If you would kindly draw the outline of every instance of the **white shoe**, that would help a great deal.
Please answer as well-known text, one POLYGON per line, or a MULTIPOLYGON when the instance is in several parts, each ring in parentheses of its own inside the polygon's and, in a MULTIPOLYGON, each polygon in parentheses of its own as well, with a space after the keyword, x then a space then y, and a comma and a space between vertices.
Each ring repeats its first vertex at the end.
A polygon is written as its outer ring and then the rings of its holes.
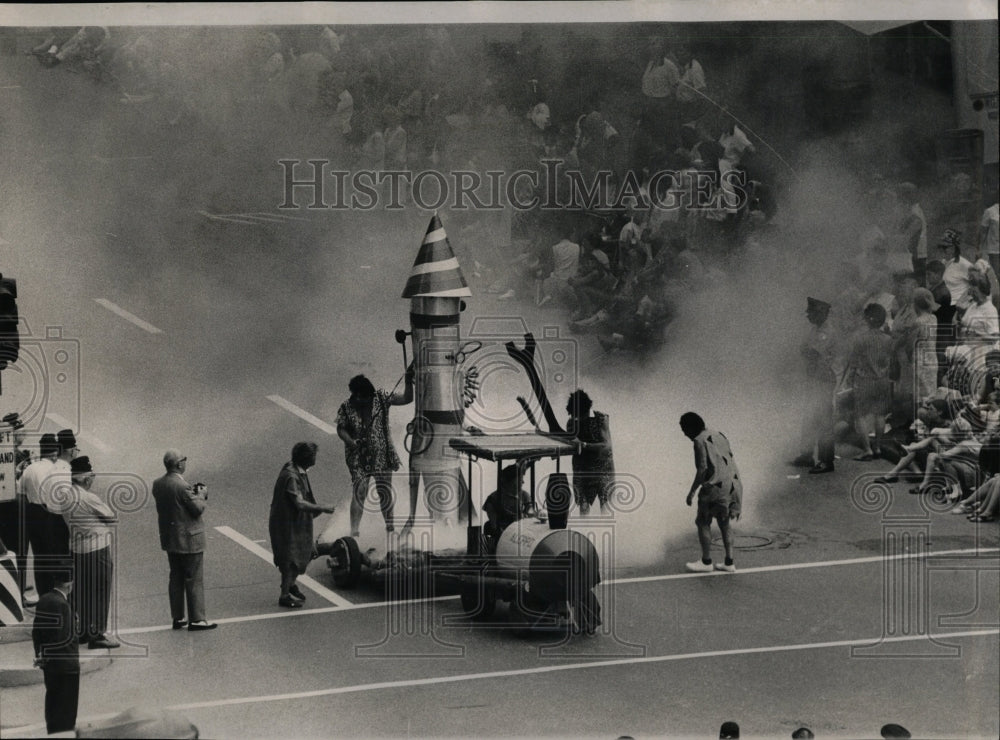
POLYGON ((713 563, 704 564, 700 559, 695 561, 686 563, 685 566, 686 570, 692 572, 713 572, 713 563))
POLYGON ((969 513, 970 510, 966 509, 965 505, 961 504, 957 506, 950 510, 949 514, 962 514, 969 513))
POLYGON ((726 565, 726 564, 718 562, 714 564, 714 569, 717 571, 721 571, 731 573, 736 573, 736 568, 734 564, 730 565, 726 565))
POLYGON ((516 293, 513 289, 511 289, 502 294, 503 295, 498 296, 498 300, 508 300, 515 297, 516 293))

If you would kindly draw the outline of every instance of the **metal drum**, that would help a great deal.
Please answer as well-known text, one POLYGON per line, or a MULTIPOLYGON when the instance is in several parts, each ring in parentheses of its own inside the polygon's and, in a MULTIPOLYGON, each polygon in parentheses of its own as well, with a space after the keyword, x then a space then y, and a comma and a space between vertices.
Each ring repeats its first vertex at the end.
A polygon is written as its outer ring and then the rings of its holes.
POLYGON ((527 584, 530 594, 548 604, 566 601, 576 601, 600 582, 598 554, 593 544, 581 533, 569 529, 551 530, 546 523, 522 519, 504 530, 497 544, 496 561, 499 572, 522 578, 527 570, 527 584))

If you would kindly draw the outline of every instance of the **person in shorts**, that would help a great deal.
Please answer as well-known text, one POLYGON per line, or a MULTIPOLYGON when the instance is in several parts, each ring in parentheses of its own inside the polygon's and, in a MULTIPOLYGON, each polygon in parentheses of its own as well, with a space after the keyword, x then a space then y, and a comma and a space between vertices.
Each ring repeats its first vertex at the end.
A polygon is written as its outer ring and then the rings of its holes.
POLYGON ((686 570, 693 572, 710 572, 714 569, 731 573, 736 571, 733 559, 733 546, 730 521, 738 519, 741 512, 742 484, 728 440, 722 433, 708 429, 700 416, 693 412, 687 412, 680 417, 681 430, 693 443, 697 471, 686 499, 687 505, 691 507, 696 491, 698 495, 696 523, 702 552, 702 560, 686 563, 686 570), (713 563, 711 556, 711 524, 714 518, 721 532, 725 551, 725 564, 713 563))

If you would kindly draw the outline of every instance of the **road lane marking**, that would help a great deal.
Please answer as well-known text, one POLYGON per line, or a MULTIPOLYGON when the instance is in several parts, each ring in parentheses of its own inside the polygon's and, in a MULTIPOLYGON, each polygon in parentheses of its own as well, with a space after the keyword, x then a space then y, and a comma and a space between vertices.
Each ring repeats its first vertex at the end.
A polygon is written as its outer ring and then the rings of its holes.
MULTIPOLYGON (((269 563, 273 563, 273 554, 256 543, 228 526, 215 526, 215 530, 228 537, 251 552, 269 563)), ((301 575, 296 581, 338 607, 346 607, 353 606, 351 602, 327 588, 309 576, 301 575)))
MULTIPOLYGON (((878 643, 902 643, 933 638, 937 640, 995 636, 1000 634, 1000 628, 978 630, 967 630, 929 635, 912 635, 875 638, 869 637, 844 640, 755 647, 603 660, 497 671, 431 677, 345 686, 290 693, 263 695, 193 702, 172 705, 164 708, 171 711, 186 711, 269 702, 287 701, 366 692, 429 686, 479 680, 488 680, 599 668, 662 663, 701 659, 862 646, 878 643)), ((8 735, 15 736, 45 728, 44 723, 6 730, 8 735)), ((78 720, 78 724, 105 719, 115 715, 99 715, 78 720)))
POLYGON ((278 395, 270 395, 266 397, 269 400, 330 435, 336 434, 336 428, 278 395))
MULTIPOLYGON (((80 440, 90 444, 101 452, 106 453, 112 452, 115 449, 106 444, 91 434, 80 431, 78 434, 80 440)), ((46 417, 55 424, 63 429, 72 429, 73 425, 69 420, 54 412, 46 413, 46 417)))
MULTIPOLYGON (((354 603, 341 607, 328 607, 275 612, 216 619, 219 624, 226 624, 295 617, 391 606, 453 600, 458 599, 459 595, 450 595, 435 597, 388 601, 354 603)), ((878 561, 920 557, 920 554, 904 554, 887 558, 861 558, 837 561, 818 561, 792 564, 785 566, 766 566, 759 568, 739 570, 735 574, 719 572, 718 575, 735 576, 745 573, 840 565, 862 564, 878 561)), ((623 579, 612 579, 601 581, 605 585, 614 585, 638 583, 679 578, 711 576, 715 573, 686 573, 623 579)), ((116 634, 137 634, 172 630, 171 624, 119 629, 116 634)), ((1000 551, 1000 548, 972 548, 968 549, 942 551, 933 555, 969 555, 979 553, 1000 551)), ((267 555, 266 559, 271 563, 271 554, 261 548, 267 555)))
MULTIPOLYGON (((458 595, 388 601, 353 603, 343 606, 308 608, 234 617, 213 619, 220 624, 232 624, 286 618, 334 613, 390 606, 409 605, 414 605, 432 602, 455 600, 459 599, 458 595)), ((172 630, 172 624, 120 629, 115 631, 115 635, 122 635, 141 634, 172 630)))
POLYGON ((248 225, 258 225, 253 221, 243 220, 209 213, 203 210, 199 210, 198 213, 203 216, 211 220, 216 220, 237 223, 248 225))
POLYGON ((161 330, 122 308, 112 302, 102 298, 95 299, 95 301, 107 309, 139 327, 140 328, 152 334, 161 334, 161 330))
POLYGON ((993 553, 1000 552, 1000 548, 972 548, 966 549, 947 550, 938 552, 931 551, 918 553, 907 553, 889 556, 875 556, 842 560, 820 561, 741 568, 734 573, 720 571, 704 572, 690 572, 653 576, 616 579, 610 579, 603 582, 610 585, 625 584, 715 576, 730 576, 743 574, 826 567, 868 563, 923 557, 938 557, 948 555, 969 555, 981 553, 993 553))
POLYGON ((261 217, 277 218, 283 220, 303 221, 306 222, 312 220, 308 218, 292 216, 280 213, 258 212, 254 212, 246 215, 261 217))

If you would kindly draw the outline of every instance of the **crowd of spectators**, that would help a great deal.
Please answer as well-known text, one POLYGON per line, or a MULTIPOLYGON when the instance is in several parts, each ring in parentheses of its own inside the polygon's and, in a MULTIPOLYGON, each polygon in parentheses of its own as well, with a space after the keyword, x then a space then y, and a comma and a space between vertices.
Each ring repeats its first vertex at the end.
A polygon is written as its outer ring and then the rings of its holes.
POLYGON ((996 272, 998 258, 996 205, 986 209, 970 245, 957 228, 945 228, 938 239, 929 239, 924 204, 937 214, 942 209, 932 196, 922 204, 921 191, 909 181, 892 186, 879 179, 870 194, 869 225, 861 231, 860 255, 842 265, 841 283, 848 287, 828 301, 810 297, 807 312, 811 332, 802 349, 806 361, 805 408, 802 436, 804 450, 792 463, 810 468, 813 474, 834 472, 834 443, 845 442, 860 450, 855 460, 865 462, 886 459, 895 466, 878 480, 889 487, 906 475, 916 484, 907 490, 913 495, 931 495, 954 504, 950 511, 978 522, 995 520, 1000 512, 1000 293, 996 272))
MULTIPOLYGON (((495 210, 454 211, 449 217, 449 232, 482 291, 564 309, 574 331, 596 333, 606 351, 656 348, 674 311, 674 296, 710 280, 713 267, 743 247, 775 214, 774 180, 750 130, 731 115, 712 89, 711 62, 692 53, 698 43, 673 35, 635 38, 630 47, 614 51, 582 37, 556 56, 534 29, 523 29, 515 42, 477 41, 442 27, 399 29, 304 27, 247 31, 236 46, 242 56, 241 75, 227 83, 259 111, 308 118, 322 126, 341 165, 373 171, 534 171, 538 179, 519 179, 513 199, 521 203, 544 197, 553 160, 559 162, 560 208, 515 208, 508 193, 482 196, 503 206, 495 210), (593 198, 575 198, 568 172, 577 172, 593 198)), ((44 65, 82 69, 117 88, 123 102, 166 101, 170 124, 199 113, 197 81, 204 72, 196 52, 155 30, 88 27, 56 30, 32 51, 44 65)))

